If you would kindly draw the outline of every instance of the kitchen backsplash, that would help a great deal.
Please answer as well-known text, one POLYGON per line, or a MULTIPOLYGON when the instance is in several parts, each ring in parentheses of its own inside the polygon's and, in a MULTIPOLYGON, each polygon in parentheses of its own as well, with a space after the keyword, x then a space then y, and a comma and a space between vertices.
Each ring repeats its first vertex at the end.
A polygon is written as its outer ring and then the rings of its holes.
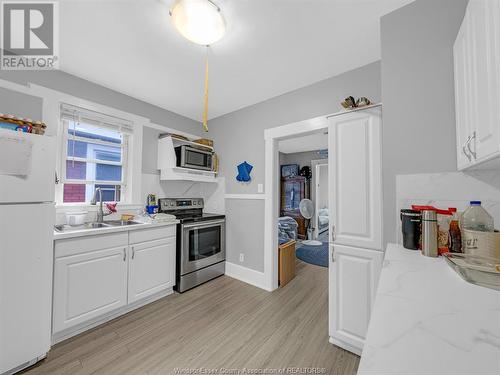
MULTIPOLYGON (((155 194, 157 198, 172 197, 178 197, 193 198, 200 197, 204 198, 206 212, 225 214, 225 202, 224 198, 225 192, 225 184, 224 178, 218 177, 215 183, 205 183, 185 181, 160 181, 158 174, 154 174, 142 173, 142 195, 144 198, 144 202, 138 202, 138 204, 117 205, 117 213, 105 217, 105 220, 116 220, 120 218, 121 214, 132 214, 136 215, 142 213, 146 202, 146 198, 148 194, 155 194)), ((96 218, 96 206, 83 209, 81 207, 61 206, 56 207, 56 224, 66 224, 66 212, 75 211, 81 211, 85 210, 89 212, 86 221, 94 221, 96 218)))
POLYGON ((481 200, 484 208, 493 216, 495 223, 495 228, 500 230, 500 173, 493 171, 475 171, 465 173, 459 172, 405 175, 400 175, 396 177, 397 200, 397 238, 399 243, 402 243, 401 226, 401 222, 399 217, 400 209, 409 207, 413 204, 419 204, 432 205, 441 208, 456 207, 459 211, 463 211, 468 205, 470 200, 481 200))

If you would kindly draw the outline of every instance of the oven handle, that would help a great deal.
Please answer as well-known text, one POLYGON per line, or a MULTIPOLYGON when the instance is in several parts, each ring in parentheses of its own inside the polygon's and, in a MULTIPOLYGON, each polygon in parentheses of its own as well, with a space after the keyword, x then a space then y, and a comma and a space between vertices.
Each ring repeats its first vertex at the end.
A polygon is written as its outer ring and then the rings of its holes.
POLYGON ((221 224, 225 224, 225 219, 219 219, 221 220, 206 221, 191 223, 182 225, 183 229, 187 229, 195 227, 200 228, 206 227, 219 225, 221 224))

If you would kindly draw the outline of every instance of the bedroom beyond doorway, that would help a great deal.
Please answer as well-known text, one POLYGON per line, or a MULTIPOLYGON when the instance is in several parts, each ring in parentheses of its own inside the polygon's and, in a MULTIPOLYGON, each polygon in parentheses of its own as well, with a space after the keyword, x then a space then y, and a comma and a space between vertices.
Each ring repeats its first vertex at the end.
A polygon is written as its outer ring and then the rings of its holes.
POLYGON ((296 257, 305 262, 319 266, 328 267, 328 233, 329 223, 328 200, 328 137, 326 131, 322 130, 314 133, 278 141, 279 159, 279 217, 278 234, 280 245, 295 240, 296 257))

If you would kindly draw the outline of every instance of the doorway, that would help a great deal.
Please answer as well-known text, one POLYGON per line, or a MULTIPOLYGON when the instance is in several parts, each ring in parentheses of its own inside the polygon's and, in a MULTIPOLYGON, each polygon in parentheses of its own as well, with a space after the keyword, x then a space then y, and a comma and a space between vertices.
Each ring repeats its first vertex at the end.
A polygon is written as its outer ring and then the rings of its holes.
POLYGON ((264 220, 265 224, 264 247, 264 276, 267 290, 273 290, 278 288, 278 253, 276 249, 278 242, 278 220, 280 213, 280 165, 279 156, 280 142, 293 139, 297 140, 303 137, 325 132, 328 128, 327 117, 323 116, 295 123, 268 129, 265 130, 265 216, 264 220))
POLYGON ((323 242, 328 242, 328 234, 330 213, 328 207, 328 159, 311 160, 312 180, 311 186, 312 198, 315 205, 313 221, 312 224, 314 229, 313 234, 313 239, 323 242))

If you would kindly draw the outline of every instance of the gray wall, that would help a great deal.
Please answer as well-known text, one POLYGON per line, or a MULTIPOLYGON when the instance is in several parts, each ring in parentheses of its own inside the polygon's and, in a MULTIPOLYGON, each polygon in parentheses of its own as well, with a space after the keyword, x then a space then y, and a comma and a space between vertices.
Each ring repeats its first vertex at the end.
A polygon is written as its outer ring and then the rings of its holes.
POLYGON ((226 192, 232 194, 257 193, 257 183, 264 183, 264 130, 270 128, 340 111, 340 103, 347 95, 360 96, 366 96, 376 102, 381 100, 380 65, 379 61, 365 66, 285 94, 214 119, 209 124, 209 136, 214 139, 216 149, 220 150, 220 174, 226 177, 226 192), (236 165, 245 160, 254 166, 252 173, 252 182, 247 184, 238 183, 234 178, 237 174, 236 165))
POLYGON ((229 262, 247 267, 263 272, 264 268, 264 239, 262 221, 263 223, 264 200, 237 200, 229 199, 225 201, 226 217, 226 258, 229 262), (244 262, 239 262, 239 254, 244 253, 244 262))
POLYGON ((157 168, 158 141, 158 136, 162 133, 159 130, 151 128, 145 127, 143 131, 143 148, 142 169, 142 173, 159 174, 159 170, 157 168))
POLYGON ((310 151, 293 153, 280 153, 280 165, 287 164, 298 164, 300 168, 307 166, 311 167, 311 161, 314 160, 327 159, 327 156, 322 154, 318 154, 319 149, 314 151, 310 151))
POLYGON ((42 99, 28 95, 1 88, 0 89, 0 112, 4 114, 11 114, 16 116, 20 116, 24 118, 30 118, 33 120, 42 120, 42 99))
MULTIPOLYGON (((88 81, 60 71, 0 71, 0 79, 8 80, 16 83, 25 84, 29 82, 36 84, 108 106, 131 113, 148 118, 154 123, 162 125, 197 135, 202 135, 201 124, 195 121, 158 107, 88 81)), ((23 112, 18 114, 23 116, 23 112)), ((21 105, 21 112, 23 105, 21 105)))
MULTIPOLYGON (((209 136, 214 139, 215 147, 220 155, 220 174, 226 177, 226 194, 257 194, 257 184, 264 183, 264 130, 270 128, 340 111, 340 103, 347 95, 366 96, 376 102, 381 100, 380 62, 376 62, 340 75, 217 118, 209 122, 209 136), (243 184, 236 181, 236 165, 245 160, 254 166, 251 182, 243 184)), ((264 247, 263 243, 264 233, 264 200, 226 200, 227 230, 227 260, 263 273, 264 247), (245 262, 239 263, 239 253, 245 253, 245 262)))
POLYGON ((464 15, 467 0, 418 0, 381 18, 382 59, 381 64, 383 112, 383 159, 384 237, 386 243, 396 240, 396 175, 450 171, 456 171, 456 152, 454 103, 453 44, 464 15))

